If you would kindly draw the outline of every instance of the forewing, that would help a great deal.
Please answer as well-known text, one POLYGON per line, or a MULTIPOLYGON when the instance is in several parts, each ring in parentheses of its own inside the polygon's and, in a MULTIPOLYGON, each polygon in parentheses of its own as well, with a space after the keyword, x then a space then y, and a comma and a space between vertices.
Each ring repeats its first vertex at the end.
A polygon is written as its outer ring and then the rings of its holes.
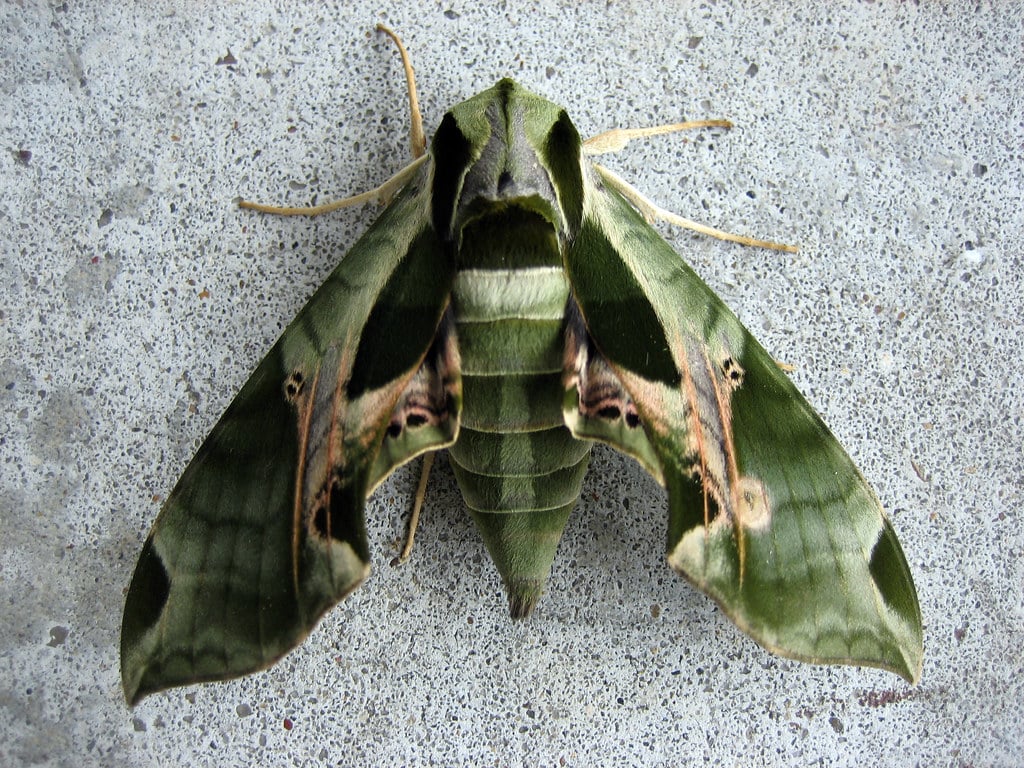
POLYGON ((236 397, 195 456, 168 499, 146 541, 125 601, 121 648, 123 686, 129 703, 169 686, 235 677, 267 666, 301 641, 326 610, 360 584, 370 569, 363 508, 368 491, 399 463, 422 451, 450 443, 457 429, 459 402, 458 361, 450 335, 440 328, 454 274, 449 257, 429 226, 429 197, 424 170, 364 235, 297 316, 236 397))
MULTIPOLYGON (((566 250, 566 266, 583 321, 588 354, 622 383, 618 399, 634 407, 658 464, 651 473, 668 488, 670 508, 668 558, 672 567, 717 600, 728 615, 753 638, 775 652, 813 662, 875 665, 915 681, 920 672, 923 645, 920 612, 909 568, 893 530, 873 492, 831 433, 775 362, 712 291, 618 193, 593 183, 588 185, 582 230, 566 250)), ((609 425, 588 432, 638 458, 649 470, 651 462, 637 437, 620 438, 609 425)), ((568 387, 567 422, 587 414, 587 389, 568 387)), ((567 383, 579 382, 580 364, 568 368, 567 383)))

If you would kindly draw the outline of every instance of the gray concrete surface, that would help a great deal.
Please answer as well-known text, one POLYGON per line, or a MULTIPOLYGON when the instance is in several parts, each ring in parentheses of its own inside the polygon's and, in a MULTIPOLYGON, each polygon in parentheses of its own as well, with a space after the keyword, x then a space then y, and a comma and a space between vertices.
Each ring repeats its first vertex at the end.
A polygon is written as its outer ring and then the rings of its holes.
POLYGON ((0 765, 128 765, 895 765, 1010 766, 1024 762, 1024 535, 1022 531, 1022 205, 1024 14, 1016 3, 661 3, 346 3, 344 9, 280 0, 274 2, 6 3, 0 10, 0 403, 0 765), (607 161, 663 206, 725 229, 800 243, 795 257, 731 246, 663 227, 663 232, 793 374, 876 488, 894 521, 920 589, 927 653, 918 687, 876 670, 814 667, 773 657, 748 640, 707 600, 664 566, 664 494, 634 463, 601 449, 562 546, 549 589, 533 619, 512 624, 493 569, 441 461, 411 563, 392 569, 415 474, 403 469, 374 496, 369 514, 376 569, 366 586, 330 614, 304 645, 271 670, 239 681, 175 690, 127 709, 118 684, 118 634, 124 592, 146 531, 187 460, 259 358, 376 213, 370 206, 314 221, 259 217, 235 209, 237 196, 300 204, 372 188, 408 160, 403 86, 396 51, 371 29, 380 20, 402 32, 415 60, 428 127, 451 105, 507 75, 565 105, 583 133, 698 117, 730 117, 738 127, 726 135, 651 140, 607 161))

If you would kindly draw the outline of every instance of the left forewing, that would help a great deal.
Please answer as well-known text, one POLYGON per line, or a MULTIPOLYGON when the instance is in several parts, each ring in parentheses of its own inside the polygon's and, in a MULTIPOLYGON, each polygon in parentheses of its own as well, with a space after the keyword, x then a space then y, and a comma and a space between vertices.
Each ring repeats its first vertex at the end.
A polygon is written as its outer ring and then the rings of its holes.
POLYGON ((168 498, 144 546, 125 603, 121 643, 123 685, 129 702, 169 686, 236 676, 267 666, 301 641, 327 609, 361 583, 370 568, 363 511, 366 494, 387 472, 416 453, 450 443, 457 430, 459 392, 457 352, 443 319, 454 271, 430 224, 425 170, 378 219, 299 313, 220 419, 168 498))

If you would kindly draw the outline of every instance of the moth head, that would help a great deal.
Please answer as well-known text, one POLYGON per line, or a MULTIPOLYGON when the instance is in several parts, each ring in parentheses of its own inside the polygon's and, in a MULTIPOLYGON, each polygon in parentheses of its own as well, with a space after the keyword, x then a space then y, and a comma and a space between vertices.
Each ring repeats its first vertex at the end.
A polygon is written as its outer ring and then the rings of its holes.
POLYGON ((435 160, 433 184, 433 221, 436 232, 455 240, 473 221, 509 206, 520 207, 540 215, 551 224, 559 235, 571 237, 578 229, 582 214, 583 185, 580 135, 563 109, 523 88, 510 79, 503 79, 490 89, 456 106, 446 114, 434 138, 431 151, 435 160))

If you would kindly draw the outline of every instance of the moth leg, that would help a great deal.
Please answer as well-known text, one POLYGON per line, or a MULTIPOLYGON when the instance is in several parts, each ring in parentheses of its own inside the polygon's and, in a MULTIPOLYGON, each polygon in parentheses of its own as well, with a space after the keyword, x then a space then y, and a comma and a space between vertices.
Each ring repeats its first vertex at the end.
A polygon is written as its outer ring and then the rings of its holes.
POLYGON ((727 128, 733 128, 731 121, 718 119, 719 120, 701 120, 633 129, 613 129, 602 133, 590 138, 582 143, 584 154, 595 155, 616 152, 621 150, 633 139, 643 138, 694 129, 714 127, 727 128))
POLYGON ((426 146, 426 141, 422 117, 419 107, 414 72, 409 55, 402 41, 394 31, 382 24, 377 24, 376 29, 388 35, 398 47, 404 68, 407 84, 411 121, 410 138, 413 157, 418 158, 425 154, 426 146))
POLYGON ((287 216, 315 216, 376 200, 382 204, 386 203, 407 183, 426 160, 426 155, 422 155, 414 160, 378 187, 350 197, 316 206, 303 207, 274 206, 243 200, 238 201, 239 207, 264 213, 287 216))
POLYGON ((416 491, 405 544, 400 554, 391 564, 396 565, 404 563, 409 559, 413 547, 415 534, 424 502, 429 479, 435 457, 435 451, 424 454, 419 482, 416 491))
POLYGON ((272 206, 243 200, 239 201, 239 207, 264 213, 288 216, 298 215, 311 217, 376 200, 382 204, 388 203, 392 198, 406 183, 426 159, 426 142, 422 116, 419 107, 414 72, 408 52, 397 34, 384 25, 378 24, 376 28, 389 36, 396 43, 401 56, 407 84, 411 121, 410 136, 413 161, 377 188, 336 201, 316 206, 304 207, 272 206))
POLYGON ((605 167, 595 163, 594 167, 608 186, 614 189, 636 207, 648 222, 660 219, 674 225, 689 229, 722 240, 757 247, 794 253, 798 250, 796 246, 755 239, 722 231, 685 218, 659 207, 621 177, 605 167))

